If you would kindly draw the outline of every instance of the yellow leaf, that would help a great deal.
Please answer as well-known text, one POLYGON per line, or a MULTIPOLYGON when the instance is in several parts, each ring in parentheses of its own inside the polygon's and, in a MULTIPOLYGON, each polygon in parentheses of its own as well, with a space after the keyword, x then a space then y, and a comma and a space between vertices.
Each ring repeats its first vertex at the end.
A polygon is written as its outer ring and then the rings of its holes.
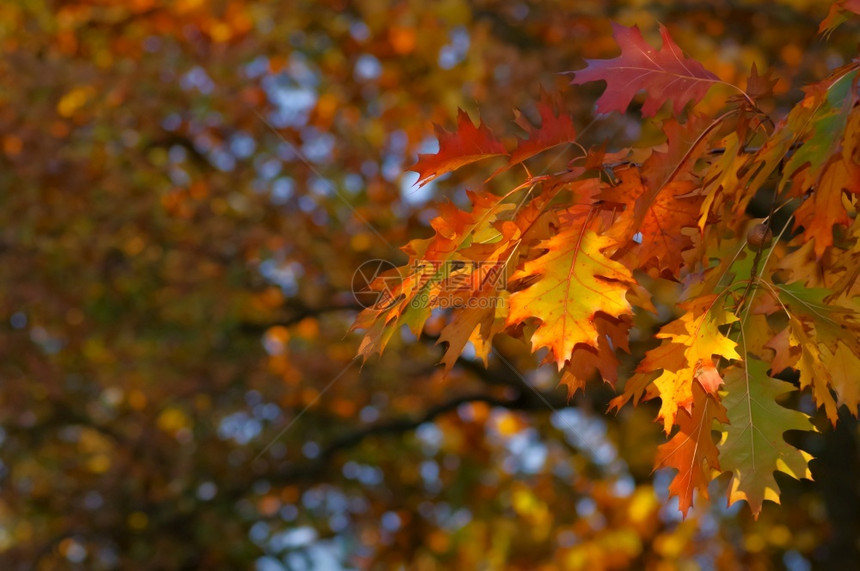
POLYGON ((689 412, 693 401, 693 382, 696 381, 711 394, 715 394, 720 380, 714 366, 714 356, 730 359, 741 359, 736 350, 737 344, 722 333, 718 327, 734 322, 738 319, 726 310, 716 306, 717 296, 710 295, 698 298, 684 305, 688 311, 679 319, 668 324, 657 334, 658 338, 670 339, 670 343, 649 352, 636 371, 646 372, 661 368, 662 372, 653 383, 662 402, 659 417, 663 421, 664 431, 668 434, 675 423, 678 410, 683 409, 689 412))
POLYGON ((575 345, 581 343, 597 348, 598 332, 593 320, 599 311, 614 317, 631 314, 632 309, 625 296, 633 278, 631 272, 621 264, 606 257, 601 251, 613 245, 613 241, 605 236, 600 236, 583 225, 569 227, 540 245, 549 251, 536 259, 526 263, 524 268, 512 276, 512 280, 538 278, 527 289, 511 294, 508 325, 517 324, 534 317, 541 322, 531 339, 533 351, 543 347, 549 348, 559 370, 571 356, 575 345))

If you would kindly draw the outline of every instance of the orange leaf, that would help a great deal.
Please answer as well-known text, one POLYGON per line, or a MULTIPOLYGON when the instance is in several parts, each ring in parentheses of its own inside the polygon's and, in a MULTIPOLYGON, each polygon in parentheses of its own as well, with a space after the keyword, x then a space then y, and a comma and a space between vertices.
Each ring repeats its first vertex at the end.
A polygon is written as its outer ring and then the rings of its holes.
MULTIPOLYGON (((509 165, 515 165, 541 152, 558 145, 571 142, 576 140, 577 135, 571 116, 563 113, 556 115, 553 103, 547 95, 543 94, 541 101, 537 106, 541 120, 540 128, 533 128, 527 121, 520 120, 516 121, 528 134, 528 139, 520 140, 509 161, 509 165)), ((522 119, 521 115, 518 119, 522 119)))
POLYGON ((436 130, 439 143, 439 151, 434 154, 419 154, 418 159, 411 169, 419 174, 418 184, 421 186, 442 175, 453 171, 463 166, 489 157, 508 154, 501 142, 492 134, 486 126, 475 126, 465 112, 461 108, 458 112, 458 123, 456 132, 452 133, 446 131, 436 124, 436 130))
POLYGON ((648 192, 635 168, 629 168, 616 171, 621 183, 602 192, 600 196, 603 201, 624 205, 624 210, 608 233, 627 245, 633 255, 637 267, 644 268, 654 259, 656 268, 677 277, 683 263, 682 252, 694 247, 690 235, 682 232, 682 228, 696 226, 702 200, 702 196, 685 196, 692 188, 692 184, 685 182, 670 183, 645 209, 641 223, 637 224, 635 211, 637 202, 648 192))
POLYGON ((679 498, 679 509, 685 516, 693 502, 693 490, 698 489, 701 494, 708 498, 707 486, 711 479, 711 470, 719 471, 719 453, 711 433, 715 422, 722 423, 728 422, 724 408, 718 401, 708 396, 700 387, 696 386, 693 390, 693 400, 690 411, 681 411, 677 417, 679 429, 670 441, 658 447, 656 462, 656 468, 670 467, 678 470, 669 487, 670 494, 679 498))
POLYGON ((575 346, 569 363, 559 383, 568 387, 568 396, 572 397, 578 390, 584 388, 586 383, 595 373, 599 373, 604 382, 608 383, 614 387, 618 379, 619 360, 616 356, 616 347, 629 352, 628 339, 631 323, 627 319, 618 320, 601 313, 594 316, 594 322, 598 331, 597 347, 585 344, 579 344, 575 346))

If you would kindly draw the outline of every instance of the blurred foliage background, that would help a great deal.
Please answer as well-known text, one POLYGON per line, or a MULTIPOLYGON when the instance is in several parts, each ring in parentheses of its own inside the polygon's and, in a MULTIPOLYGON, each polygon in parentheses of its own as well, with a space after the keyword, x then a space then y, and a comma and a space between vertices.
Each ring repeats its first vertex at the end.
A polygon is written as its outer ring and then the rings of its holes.
MULTIPOLYGON (((654 451, 663 438, 649 405, 604 416, 611 390, 596 384, 569 403, 553 370, 538 366, 526 347, 505 338, 487 369, 466 357, 443 379, 434 340, 443 316, 432 321, 420 340, 404 334, 383 357, 361 366, 353 360, 360 336, 347 332, 358 307, 349 290, 354 269, 371 258, 405 261, 395 246, 427 234, 435 200, 465 201, 464 188, 480 186, 482 178, 452 177, 417 189, 408 168, 418 152, 434 151, 433 122, 450 127, 459 107, 513 138, 513 108, 532 115, 541 89, 558 94, 590 145, 609 139, 611 147, 643 141, 657 132, 635 114, 592 120, 593 102, 602 86, 568 87, 565 72, 582 67, 584 58, 615 56, 609 21, 639 25, 654 42, 661 21, 684 50, 726 81, 743 85, 752 63, 779 76, 775 117, 800 98, 799 87, 856 56, 857 25, 844 24, 826 41, 816 35, 829 3, 816 0, 503 1, 499 0, 13 0, 0 3, 0 547, 3 569, 331 569, 350 568, 485 569, 628 568, 684 569, 853 568, 860 559, 860 477, 858 424, 849 418, 799 443, 816 457, 813 482, 781 479, 784 506, 768 505, 758 522, 741 505, 726 509, 724 480, 685 522, 666 501, 667 473, 651 473, 654 451)), ((566 166, 563 151, 544 158, 544 170, 566 166)))

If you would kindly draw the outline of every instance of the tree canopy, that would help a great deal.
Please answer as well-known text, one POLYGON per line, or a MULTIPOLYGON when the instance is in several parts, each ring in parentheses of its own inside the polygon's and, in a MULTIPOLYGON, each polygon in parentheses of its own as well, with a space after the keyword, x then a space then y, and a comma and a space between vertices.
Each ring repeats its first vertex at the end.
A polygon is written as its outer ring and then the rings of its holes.
POLYGON ((598 2, 394 1, 73 0, 0 4, 0 182, 0 560, 6 568, 63 569, 305 568, 771 568, 850 567, 860 556, 860 372, 858 326, 860 123, 857 1, 598 2))

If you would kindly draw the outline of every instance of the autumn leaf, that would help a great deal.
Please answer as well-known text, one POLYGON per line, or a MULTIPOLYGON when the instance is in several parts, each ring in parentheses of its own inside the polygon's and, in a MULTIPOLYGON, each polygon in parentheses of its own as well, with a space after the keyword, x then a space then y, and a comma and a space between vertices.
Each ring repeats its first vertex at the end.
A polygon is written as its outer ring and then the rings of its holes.
POLYGON ((777 169, 794 146, 805 136, 809 121, 818 107, 823 103, 825 96, 823 89, 815 89, 810 92, 800 105, 793 108, 787 116, 780 121, 763 145, 745 163, 737 183, 738 192, 734 193, 736 197, 731 203, 731 213, 737 217, 744 212, 754 193, 761 188, 777 169))
POLYGON ((720 331, 719 327, 736 321, 737 317, 715 304, 717 296, 709 295, 689 301, 683 306, 687 311, 682 317, 665 325, 656 336, 665 340, 663 344, 647 352, 635 371, 640 374, 660 372, 653 380, 653 389, 648 394, 648 398, 656 396, 662 400, 658 418, 662 419, 664 431, 669 435, 673 425, 677 423, 677 415, 683 410, 689 412, 693 402, 694 385, 698 385, 714 396, 722 381, 713 361, 714 356, 732 359, 741 358, 735 348, 737 344, 720 331))
POLYGON ((752 99, 757 101, 773 98, 773 89, 778 81, 772 77, 770 72, 760 76, 757 65, 753 62, 744 92, 752 99))
POLYGON ((547 252, 532 261, 526 262, 524 268, 512 276, 511 280, 536 279, 524 290, 513 293, 510 298, 508 325, 514 325, 535 317, 540 323, 531 338, 533 351, 543 347, 548 347, 559 369, 570 359, 575 345, 580 342, 597 348, 598 331, 593 319, 599 311, 616 318, 633 312, 625 296, 633 276, 627 268, 605 256, 601 251, 613 245, 612 240, 589 229, 584 219, 579 224, 566 226, 556 235, 539 245, 547 252))
POLYGON ((834 425, 838 417, 837 404, 830 391, 835 388, 839 399, 855 412, 857 403, 855 396, 860 385, 860 370, 848 371, 845 366, 853 361, 848 355, 860 353, 860 321, 855 310, 826 300, 831 291, 823 288, 809 288, 798 282, 789 284, 771 285, 770 289, 778 295, 777 306, 788 313, 789 319, 787 330, 771 341, 771 346, 778 348, 777 356, 781 367, 789 363, 800 372, 800 388, 810 388, 817 404, 823 406, 828 417, 834 425))
POLYGON ((517 146, 511 154, 509 165, 514 165, 524 161, 537 154, 555 146, 576 141, 577 134, 570 115, 556 112, 552 100, 544 93, 537 107, 540 117, 541 123, 539 127, 534 126, 519 112, 517 118, 517 124, 525 130, 528 135, 528 139, 519 139, 517 146))
POLYGON ((820 34, 828 35, 837 27, 846 21, 850 16, 849 12, 860 16, 860 0, 838 0, 831 5, 828 15, 820 24, 818 30, 820 34))
POLYGON ((790 430, 815 430, 806 414, 780 406, 775 399, 793 390, 791 384, 768 377, 767 364, 755 358, 749 358, 741 365, 731 367, 725 374, 726 383, 723 401, 728 419, 719 448, 721 469, 732 472, 729 494, 729 504, 742 500, 748 501, 755 518, 759 516, 765 499, 779 503, 779 488, 774 477, 774 471, 780 471, 798 479, 803 478, 812 479, 808 465, 811 455, 788 444, 783 438, 784 432, 790 430))
POLYGON ((814 114, 810 117, 807 129, 808 136, 793 153, 783 169, 783 185, 788 186, 796 182, 805 190, 814 185, 833 156, 840 157, 844 134, 851 139, 851 132, 845 133, 848 121, 857 98, 853 93, 852 85, 858 74, 857 70, 844 73, 834 81, 818 84, 808 89, 809 98, 819 97, 824 92, 824 98, 815 100, 816 105, 814 114), (809 168, 803 172, 798 174, 799 169, 805 166, 809 168))
POLYGON ((618 180, 614 187, 602 193, 601 198, 609 202, 622 204, 626 207, 610 233, 614 237, 618 233, 630 240, 636 232, 643 247, 632 249, 640 269, 653 259, 657 260, 657 268, 676 278, 683 262, 681 254, 693 246, 690 232, 684 232, 683 228, 694 227, 704 199, 701 192, 696 191, 702 184, 690 168, 706 151, 712 131, 721 124, 722 120, 711 121, 694 113, 684 125, 673 119, 665 121, 662 128, 666 136, 666 144, 652 150, 641 168, 616 169, 615 174, 618 180))
POLYGON ((847 344, 839 342, 833 352, 827 347, 822 349, 824 361, 828 363, 828 367, 831 377, 831 384, 838 397, 838 403, 847 407, 849 413, 856 417, 858 416, 860 404, 860 356, 849 348, 847 344))
POLYGON ((442 361, 446 371, 450 371, 468 342, 472 342, 476 352, 476 356, 482 359, 486 365, 493 337, 504 329, 507 310, 507 291, 501 291, 492 283, 487 283, 483 289, 476 295, 470 297, 470 299, 481 300, 482 303, 465 304, 460 310, 455 313, 450 322, 446 324, 440 333, 437 344, 443 343, 447 345, 442 361))
POLYGON ((670 495, 679 497, 679 509, 685 516, 693 503, 693 490, 698 490, 704 497, 708 497, 707 487, 712 478, 711 473, 720 471, 720 466, 717 447, 712 434, 712 430, 718 430, 721 424, 728 422, 724 408, 717 399, 706 394, 701 387, 694 387, 693 392, 693 400, 689 411, 683 410, 677 415, 678 430, 670 441, 659 446, 655 464, 657 468, 673 468, 678 471, 669 486, 670 495))
POLYGON ((666 143, 654 148, 642 166, 642 178, 650 192, 644 195, 638 202, 637 211, 640 220, 645 209, 653 201, 657 193, 662 191, 663 187, 672 181, 698 182, 698 177, 691 167, 708 150, 709 137, 722 123, 724 119, 712 120, 693 112, 684 124, 673 118, 664 121, 661 128, 666 138, 666 143))
POLYGON ((803 227, 805 240, 814 240, 816 258, 820 260, 825 250, 833 244, 833 226, 839 224, 846 226, 852 222, 843 203, 843 191, 860 193, 860 167, 854 154, 857 143, 853 134, 860 126, 860 112, 856 112, 855 103, 857 99, 853 87, 858 74, 856 70, 845 72, 831 83, 818 86, 811 91, 818 92, 826 88, 826 95, 811 118, 808 137, 796 150, 783 169, 782 185, 791 189, 788 196, 802 196, 811 190, 811 196, 802 203, 795 213, 795 227, 803 227), (855 123, 849 129, 849 122, 855 123))
MULTIPOLYGON (((483 190, 471 194, 471 213, 443 203, 431 223, 435 236, 411 242, 405 249, 412 263, 454 261, 463 265, 462 274, 479 275, 470 265, 489 260, 516 270, 499 292, 485 288, 457 294, 456 301, 503 300, 504 307, 457 307, 433 317, 447 372, 470 342, 484 363, 498 332, 526 340, 558 367, 570 397, 596 375, 614 386, 623 367, 616 350, 627 350, 631 336, 661 341, 644 355, 610 407, 660 398, 657 420, 671 439, 659 449, 656 465, 678 470, 669 488, 686 516, 696 489, 707 495, 707 484, 722 468, 733 472, 732 501, 747 499, 758 516, 763 500, 776 498, 774 469, 805 476, 807 457, 781 440, 783 431, 810 427, 805 415, 782 407, 775 401, 787 388, 767 375, 766 358, 776 368, 797 370, 801 383, 835 422, 838 404, 860 409, 858 318, 856 304, 860 227, 856 221, 860 191, 860 114, 855 86, 859 63, 851 63, 806 89, 804 98, 777 125, 758 108, 756 100, 782 97, 773 93, 774 79, 754 66, 747 82, 748 93, 725 98, 721 112, 707 115, 690 111, 720 79, 684 55, 661 26, 662 47, 648 46, 638 28, 614 27, 621 54, 607 61, 589 60, 571 83, 605 80, 608 87, 596 104, 598 112, 627 111, 636 94, 644 90, 643 116, 653 116, 669 101, 672 115, 660 121, 665 141, 619 148, 607 153, 607 144, 569 160, 567 169, 534 175, 524 168, 525 180, 499 200, 483 190), (748 236, 750 226, 773 226, 776 211, 792 218, 765 247, 748 236), (680 307, 679 315, 654 332, 655 323, 633 309, 663 313, 680 307), (772 214, 765 219, 753 216, 754 196, 764 196, 772 214), (730 333, 735 330, 742 320, 743 357, 730 333), (718 448, 710 434, 715 427, 726 435, 718 448), (791 222, 800 232, 790 235, 791 222)), ((517 111, 516 122, 526 133, 509 154, 485 127, 475 127, 461 111, 456 133, 440 132, 440 152, 422 156, 417 166, 421 182, 488 156, 509 157, 488 180, 543 151, 576 140, 574 120, 543 94, 536 124, 517 111)), ((421 284, 401 287, 392 310, 367 320, 368 335, 359 352, 381 347, 402 324, 419 331, 443 286, 443 275, 436 270, 421 284), (428 296, 429 304, 414 309, 412 300, 428 296)))
POLYGON ((694 375, 700 386, 708 393, 713 395, 717 393, 724 381, 712 359, 703 359, 697 366, 694 375))
POLYGON ((663 45, 658 51, 645 41, 638 27, 626 27, 613 22, 613 34, 621 50, 621 56, 608 60, 586 60, 587 68, 576 71, 572 84, 579 84, 602 80, 606 81, 607 89, 597 101, 597 111, 604 114, 613 111, 625 112, 638 91, 645 90, 647 95, 641 112, 646 117, 654 116, 666 101, 671 101, 673 114, 680 116, 688 103, 700 101, 711 86, 720 80, 715 75, 705 69, 695 60, 686 58, 661 24, 660 29, 663 45))
POLYGON ((439 151, 434 154, 419 154, 417 162, 410 168, 419 174, 418 184, 421 186, 442 175, 453 171, 463 166, 489 157, 508 154, 505 148, 500 141, 496 139, 485 125, 475 126, 465 111, 461 109, 458 112, 457 129, 454 133, 449 132, 437 125, 436 130, 439 143, 439 151))
POLYGON ((629 332, 631 324, 628 319, 615 319, 603 313, 599 313, 594 316, 594 322, 598 332, 597 347, 587 344, 577 344, 574 348, 570 361, 564 370, 559 384, 568 387, 568 397, 574 396, 578 390, 584 389, 586 383, 594 374, 599 374, 603 381, 614 387, 618 379, 618 373, 620 364, 616 354, 616 349, 621 349, 629 353, 629 332))
POLYGON ((703 235, 709 221, 713 223, 720 219, 725 206, 730 208, 739 200, 735 197, 744 190, 740 182, 741 172, 751 159, 749 155, 743 152, 742 142, 736 134, 732 133, 723 138, 723 151, 709 166, 705 174, 702 186, 704 198, 701 205, 698 226, 703 235))
POLYGON ((396 331, 406 324, 415 335, 419 335, 423 326, 442 295, 446 297, 446 302, 462 301, 484 291, 492 295, 501 270, 496 263, 520 232, 513 222, 496 223, 499 215, 512 209, 514 205, 501 202, 499 197, 487 193, 468 192, 473 210, 464 211, 449 203, 440 205, 440 214, 430 222, 436 234, 430 238, 413 240, 401 249, 410 256, 409 264, 399 269, 401 278, 395 285, 381 280, 370 285, 379 289, 383 287, 390 291, 391 302, 364 309, 356 318, 352 328, 365 330, 365 335, 358 351, 365 359, 374 353, 381 353, 396 331), (465 282, 468 287, 451 286, 465 282), (459 273, 452 277, 455 267, 459 273))
POLYGON ((849 184, 855 184, 860 173, 860 167, 839 161, 830 164, 820 178, 811 197, 805 201, 795 212, 795 226, 803 228, 803 235, 805 239, 813 241, 816 258, 821 259, 826 249, 833 245, 833 226, 838 225, 848 226, 851 220, 843 204, 843 189, 849 184))
POLYGON ((689 196, 693 184, 683 182, 671 183, 645 208, 641 223, 637 223, 636 207, 638 202, 648 192, 636 168, 626 168, 615 172, 619 180, 617 184, 604 190, 600 195, 600 199, 606 202, 621 205, 623 209, 608 233, 621 242, 630 250, 637 268, 655 267, 661 272, 665 271, 676 278, 683 263, 682 253, 694 246, 689 233, 684 233, 683 228, 696 227, 702 196, 689 196))

